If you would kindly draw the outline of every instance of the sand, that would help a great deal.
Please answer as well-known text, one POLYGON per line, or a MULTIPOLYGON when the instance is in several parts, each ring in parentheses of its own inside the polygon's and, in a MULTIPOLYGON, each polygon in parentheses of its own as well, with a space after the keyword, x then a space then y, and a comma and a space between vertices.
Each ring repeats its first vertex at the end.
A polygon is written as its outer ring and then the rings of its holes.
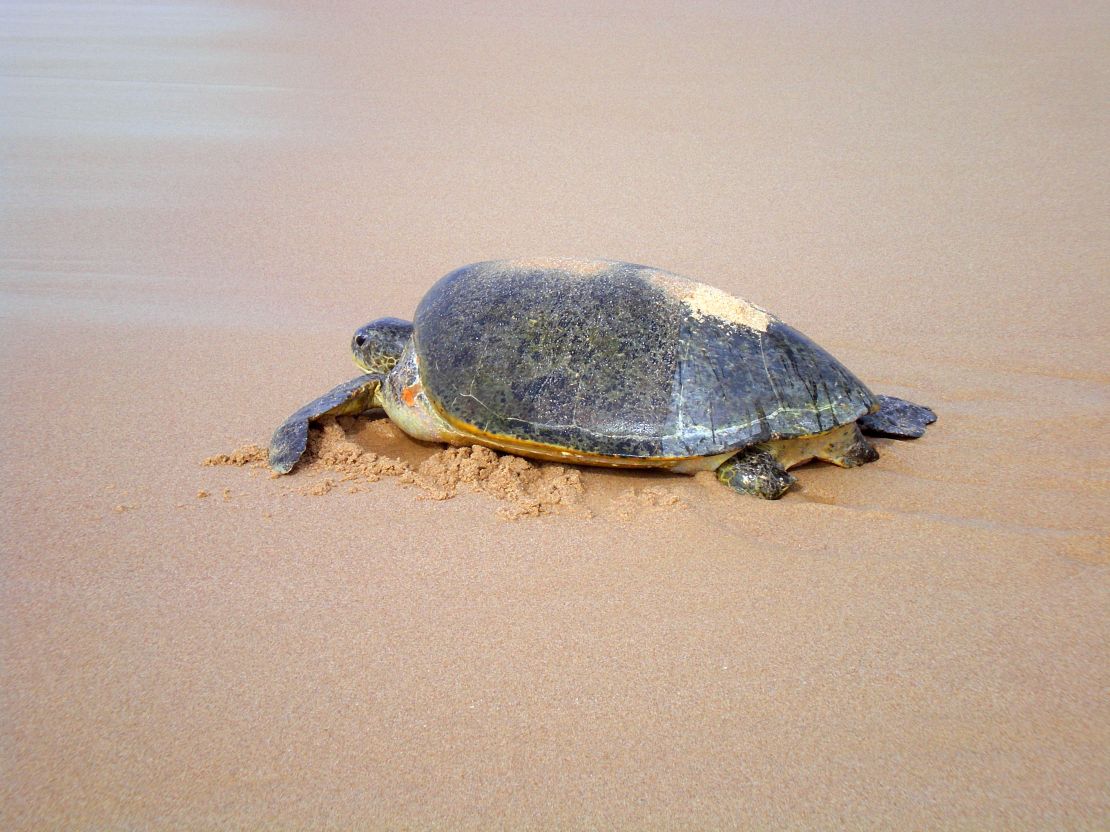
POLYGON ((891 4, 804 8, 791 4, 338 4, 247 3, 7 4, 1 10, 0 351, 3 407, 0 824, 3 829, 726 829, 823 828, 1096 829, 1110 827, 1110 581, 1110 323, 1105 4, 891 4), (817 464, 798 469, 799 487, 776 504, 740 499, 705 476, 564 469, 566 501, 513 515, 546 469, 420 445, 367 424, 337 425, 359 477, 320 468, 275 481, 253 464, 201 466, 202 459, 265 440, 291 409, 355 374, 346 349, 353 329, 379 315, 409 316, 431 281, 460 264, 493 258, 565 256, 629 259, 706 281, 772 312, 831 350, 876 390, 933 405, 940 419, 918 442, 878 441, 882 460, 852 471, 817 464), (456 477, 450 500, 415 481, 430 458, 431 483, 456 477))
MULTIPOLYGON (((368 484, 378 482, 384 477, 396 477, 399 483, 419 487, 420 496, 442 501, 456 497, 462 487, 509 504, 499 509, 500 516, 511 519, 561 512, 589 516, 590 511, 581 505, 582 488, 580 471, 574 467, 534 462, 514 455, 498 453, 482 446, 450 447, 412 441, 388 419, 366 416, 323 419, 310 432, 305 454, 295 470, 300 475, 284 480, 294 492, 310 496, 322 496, 332 493, 339 484, 348 495, 366 493, 368 484), (406 456, 418 455, 419 463, 379 453, 391 445, 402 449, 406 456)), ((266 449, 252 442, 233 451, 205 458, 201 463, 205 467, 250 465, 255 470, 269 470, 266 449)), ((629 490, 626 499, 636 496, 629 490)))

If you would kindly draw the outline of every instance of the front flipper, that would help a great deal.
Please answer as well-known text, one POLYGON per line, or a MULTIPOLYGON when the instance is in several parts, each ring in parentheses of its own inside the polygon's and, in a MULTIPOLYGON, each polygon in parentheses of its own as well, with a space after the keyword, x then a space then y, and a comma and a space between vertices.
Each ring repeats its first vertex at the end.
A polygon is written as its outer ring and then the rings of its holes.
POLYGON ((924 434, 926 426, 936 421, 936 415, 930 408, 912 403, 892 396, 878 395, 877 399, 881 408, 876 412, 865 415, 858 419, 858 424, 865 434, 876 436, 895 438, 919 438, 924 434))
POLYGON ((718 480, 736 491, 767 499, 779 499, 796 482, 796 478, 785 469, 770 451, 758 444, 740 452, 721 465, 717 470, 718 480))
POLYGON ((320 397, 302 407, 289 417, 274 433, 269 446, 269 464, 272 470, 280 474, 289 473, 306 450, 310 422, 325 416, 355 415, 376 407, 375 398, 383 378, 381 374, 373 373, 358 377, 337 386, 320 397))

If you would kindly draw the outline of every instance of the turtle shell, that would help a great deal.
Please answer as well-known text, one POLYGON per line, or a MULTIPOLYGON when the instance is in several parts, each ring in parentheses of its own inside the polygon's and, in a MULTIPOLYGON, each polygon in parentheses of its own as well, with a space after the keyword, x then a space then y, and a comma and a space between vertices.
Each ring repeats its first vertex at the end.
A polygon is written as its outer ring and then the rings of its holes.
POLYGON ((434 406, 457 428, 550 447, 618 457, 675 458, 710 456, 770 439, 819 433, 853 421, 873 408, 872 392, 828 352, 766 311, 717 289, 656 269, 622 262, 566 260, 512 260, 471 264, 446 275, 424 296, 415 314, 414 343, 424 390, 434 406))

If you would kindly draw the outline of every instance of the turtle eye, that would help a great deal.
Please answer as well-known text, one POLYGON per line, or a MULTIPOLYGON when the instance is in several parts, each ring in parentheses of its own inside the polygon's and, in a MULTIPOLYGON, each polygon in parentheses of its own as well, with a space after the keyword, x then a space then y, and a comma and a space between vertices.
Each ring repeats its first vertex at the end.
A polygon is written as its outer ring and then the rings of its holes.
POLYGON ((356 345, 360 347, 364 345, 367 339, 365 334, 358 334, 355 338, 356 345))

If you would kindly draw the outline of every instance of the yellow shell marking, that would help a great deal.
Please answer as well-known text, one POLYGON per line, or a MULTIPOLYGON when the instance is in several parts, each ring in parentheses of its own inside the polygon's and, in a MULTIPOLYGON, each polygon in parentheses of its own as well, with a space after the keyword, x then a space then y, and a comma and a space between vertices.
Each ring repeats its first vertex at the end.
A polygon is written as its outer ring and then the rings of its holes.
POLYGON ((664 468, 672 469, 686 462, 708 459, 704 457, 619 457, 561 448, 529 440, 489 433, 436 410, 436 414, 456 432, 451 437, 443 436, 444 441, 460 445, 460 439, 479 444, 504 452, 549 461, 605 467, 664 468))
POLYGON ((595 276, 606 271, 614 265, 613 261, 577 259, 573 258, 537 257, 514 259, 497 263, 498 269, 543 270, 558 270, 574 276, 583 277, 595 276))
POLYGON ((758 331, 765 332, 771 322, 777 320, 772 314, 757 306, 727 293, 715 287, 693 281, 665 272, 654 272, 647 278, 656 286, 682 302, 695 318, 713 317, 758 331))

